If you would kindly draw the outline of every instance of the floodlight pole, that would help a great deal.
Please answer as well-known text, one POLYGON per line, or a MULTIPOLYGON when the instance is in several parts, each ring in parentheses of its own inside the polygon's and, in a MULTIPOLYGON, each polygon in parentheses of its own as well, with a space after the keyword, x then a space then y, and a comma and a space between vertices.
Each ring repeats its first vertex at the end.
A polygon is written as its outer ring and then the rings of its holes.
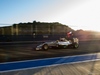
POLYGON ((11 27, 11 35, 13 35, 13 24, 11 27))
POLYGON ((31 26, 31 34, 33 34, 33 23, 31 26))
POLYGON ((4 28, 2 26, 2 35, 4 35, 4 28))
POLYGON ((16 24, 16 35, 18 35, 18 24, 16 24))

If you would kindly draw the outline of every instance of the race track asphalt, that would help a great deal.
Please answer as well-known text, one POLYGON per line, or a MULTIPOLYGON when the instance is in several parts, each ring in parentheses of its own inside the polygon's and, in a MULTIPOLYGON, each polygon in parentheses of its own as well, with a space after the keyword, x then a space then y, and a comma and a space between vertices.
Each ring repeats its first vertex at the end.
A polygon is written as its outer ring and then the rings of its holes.
POLYGON ((90 41, 82 41, 81 40, 80 45, 78 49, 70 49, 72 48, 64 49, 50 49, 47 51, 42 51, 44 50, 38 51, 36 51, 34 50, 35 46, 40 44, 42 42, 38 43, 40 42, 36 43, 22 43, 20 44, 21 43, 14 44, 16 43, 11 44, 13 43, 8 44, 10 43, 6 44, 1 44, 0 47, 0 63, 5 62, 17 61, 35 59, 49 58, 56 57, 66 56, 79 55, 84 54, 95 53, 99 53, 100 51, 100 40, 94 40, 90 41))

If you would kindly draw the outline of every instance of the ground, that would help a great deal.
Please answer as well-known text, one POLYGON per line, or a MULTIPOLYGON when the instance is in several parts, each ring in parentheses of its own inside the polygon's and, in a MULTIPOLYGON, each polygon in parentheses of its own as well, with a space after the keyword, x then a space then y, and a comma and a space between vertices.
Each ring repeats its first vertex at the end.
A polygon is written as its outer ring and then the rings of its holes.
POLYGON ((40 51, 35 51, 34 49, 36 45, 41 44, 39 43, 36 44, 32 43, 17 44, 12 44, 0 45, 0 62, 4 62, 15 61, 23 60, 36 59, 47 58, 56 57, 65 56, 78 55, 82 54, 95 53, 100 52, 100 45, 99 47, 100 43, 100 40, 93 40, 89 41, 80 41, 79 45, 80 43, 80 45, 78 49, 69 49, 71 48, 67 49, 50 49, 47 51, 42 51, 44 50, 40 51))

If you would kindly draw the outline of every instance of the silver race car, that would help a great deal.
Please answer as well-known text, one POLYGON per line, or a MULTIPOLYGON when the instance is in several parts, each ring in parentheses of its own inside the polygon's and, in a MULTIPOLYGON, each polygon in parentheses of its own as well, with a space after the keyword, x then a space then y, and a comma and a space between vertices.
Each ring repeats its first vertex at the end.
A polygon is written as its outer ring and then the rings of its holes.
POLYGON ((60 40, 52 41, 50 42, 46 42, 41 44, 36 47, 36 50, 48 50, 50 48, 69 48, 67 47, 78 48, 79 46, 79 42, 77 38, 73 38, 72 40, 67 40, 64 38, 60 38, 60 40))

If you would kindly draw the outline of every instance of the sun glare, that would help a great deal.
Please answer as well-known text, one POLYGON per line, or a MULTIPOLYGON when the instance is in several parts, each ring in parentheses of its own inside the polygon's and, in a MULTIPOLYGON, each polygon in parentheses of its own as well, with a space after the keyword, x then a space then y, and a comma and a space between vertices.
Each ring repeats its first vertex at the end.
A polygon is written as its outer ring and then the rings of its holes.
POLYGON ((93 26, 89 26, 82 29, 84 29, 93 31, 97 31, 100 32, 100 27, 97 25, 93 26))
POLYGON ((85 26, 78 26, 80 25, 76 26, 71 26, 69 25, 72 29, 77 30, 83 29, 82 30, 95 31, 100 32, 100 26, 97 25, 93 26, 87 26, 89 25, 85 26))

